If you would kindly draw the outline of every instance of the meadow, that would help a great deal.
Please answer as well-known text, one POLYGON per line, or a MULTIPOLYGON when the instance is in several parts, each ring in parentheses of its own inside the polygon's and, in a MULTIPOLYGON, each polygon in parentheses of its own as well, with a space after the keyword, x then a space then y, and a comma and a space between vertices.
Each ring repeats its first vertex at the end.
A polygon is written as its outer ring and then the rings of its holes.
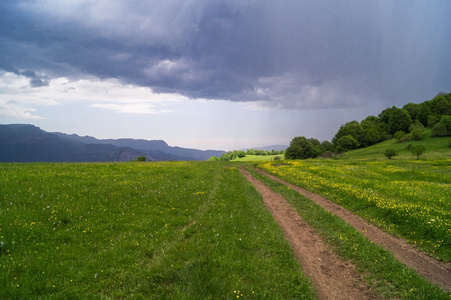
POLYGON ((271 299, 314 298, 314 291, 310 282, 304 275, 281 230, 265 207, 259 194, 241 175, 236 168, 222 163, 197 162, 135 163, 72 163, 0 164, 0 299, 59 299, 63 298, 114 299, 215 299, 262 298, 271 299))
POLYGON ((450 158, 424 159, 366 159, 357 152, 356 158, 325 159, 312 159, 301 161, 199 162, 59 163, 0 164, 0 298, 43 299, 100 299, 315 299, 315 292, 309 278, 305 276, 282 231, 265 207, 261 197, 250 183, 246 181, 237 168, 244 165, 257 177, 289 200, 299 213, 339 254, 355 263, 376 293, 386 298, 412 299, 449 298, 449 294, 426 281, 399 262, 388 252, 373 244, 342 220, 325 211, 308 199, 252 170, 256 166, 294 184, 322 195, 355 212, 386 230, 402 237, 441 260, 451 262, 451 162, 450 158))
POLYGON ((388 231, 404 238, 438 259, 449 262, 451 258, 451 159, 423 160, 386 160, 344 159, 329 160, 321 159, 300 161, 267 162, 257 165, 262 169, 298 186, 322 195, 388 231))

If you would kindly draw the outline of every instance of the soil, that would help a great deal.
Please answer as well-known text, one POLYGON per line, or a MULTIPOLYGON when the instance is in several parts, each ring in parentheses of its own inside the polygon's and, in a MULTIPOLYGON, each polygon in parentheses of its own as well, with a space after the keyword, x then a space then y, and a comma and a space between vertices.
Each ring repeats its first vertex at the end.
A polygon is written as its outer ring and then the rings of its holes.
POLYGON ((367 285, 361 274, 357 272, 355 266, 349 262, 344 260, 333 252, 315 232, 306 223, 297 213, 295 210, 280 194, 276 193, 260 181, 252 177, 250 173, 243 169, 240 169, 245 178, 253 184, 262 196, 265 204, 270 212, 274 215, 275 220, 280 224, 285 233, 287 239, 291 245, 305 273, 310 276, 317 292, 318 299, 379 299, 367 285))
MULTIPOLYGON (((257 171, 295 190, 324 208, 347 222, 363 234, 374 243, 379 245, 392 252, 395 257, 409 267, 415 270, 423 277, 449 291, 451 291, 451 264, 438 261, 412 246, 404 240, 396 237, 382 230, 346 209, 324 198, 309 191, 300 188, 296 186, 264 172, 264 171, 257 169, 257 171)), ((254 179, 250 179, 250 174, 245 174, 246 178, 256 185, 254 179)), ((261 192, 264 198, 268 198, 265 202, 271 202, 271 197, 266 196, 261 192)))

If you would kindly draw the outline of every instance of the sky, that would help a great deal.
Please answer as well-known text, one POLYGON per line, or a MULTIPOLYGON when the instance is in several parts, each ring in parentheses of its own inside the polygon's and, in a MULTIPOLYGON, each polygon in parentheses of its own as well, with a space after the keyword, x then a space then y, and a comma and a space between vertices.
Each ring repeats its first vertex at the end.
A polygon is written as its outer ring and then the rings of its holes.
POLYGON ((330 141, 341 125, 353 120, 360 121, 370 115, 378 115, 383 109, 393 106, 401 107, 409 102, 418 103, 431 99, 440 92, 451 93, 451 0, 382 0, 374 1, 340 0, 148 0, 2 0, 0 4, 0 124, 22 123, 35 125, 46 131, 93 136, 99 138, 133 138, 166 141, 169 145, 200 149, 230 150, 272 145, 288 145, 292 138, 299 136, 330 141))

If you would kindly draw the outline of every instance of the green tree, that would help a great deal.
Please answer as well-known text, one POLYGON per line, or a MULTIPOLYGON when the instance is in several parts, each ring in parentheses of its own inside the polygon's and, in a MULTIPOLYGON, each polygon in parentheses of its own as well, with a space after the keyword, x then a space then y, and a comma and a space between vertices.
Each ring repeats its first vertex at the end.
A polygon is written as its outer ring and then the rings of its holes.
POLYGON ((411 136, 412 140, 421 140, 423 137, 423 130, 420 128, 414 128, 411 132, 411 136))
POLYGON ((385 150, 384 155, 389 159, 390 159, 398 154, 398 152, 396 150, 389 148, 385 150))
POLYGON ((429 125, 428 124, 428 118, 432 113, 428 101, 426 101, 422 103, 421 102, 419 111, 417 115, 417 119, 425 126, 429 125))
POLYGON ((398 110, 399 109, 394 106, 393 107, 384 109, 379 115, 379 117, 380 121, 384 123, 389 124, 389 121, 392 115, 394 110, 398 110))
POLYGON ((435 98, 431 100, 431 109, 434 115, 438 116, 439 118, 444 115, 451 115, 451 94, 439 93, 435 98))
POLYGON ((412 119, 407 111, 402 109, 394 109, 391 115, 388 123, 389 127, 389 133, 394 135, 397 131, 401 131, 408 132, 411 124, 412 124, 412 119))
POLYGON ((394 135, 394 139, 395 138, 397 142, 400 142, 405 135, 405 132, 401 131, 397 131, 394 135))
POLYGON ((336 147, 338 141, 341 137, 349 135, 353 137, 355 140, 359 141, 359 145, 363 135, 364 130, 363 127, 355 120, 342 125, 332 140, 332 142, 336 147))
POLYGON ((412 153, 413 154, 417 156, 417 158, 418 160, 420 156, 426 152, 426 147, 424 145, 420 144, 415 144, 417 145, 413 145, 410 149, 412 153))
POLYGON ((432 131, 432 136, 442 137, 451 135, 451 116, 442 116, 439 122, 433 126, 432 131))
POLYGON ((412 119, 412 121, 415 121, 417 118, 418 113, 420 109, 420 105, 418 104, 412 103, 408 103, 401 108, 405 110, 408 112, 412 119))
POLYGON ((303 155, 303 149, 299 145, 293 144, 288 147, 285 152, 285 158, 288 159, 300 159, 303 155))
POLYGON ((340 137, 337 142, 337 147, 336 145, 337 152, 346 152, 346 151, 358 148, 360 144, 359 143, 353 136, 349 135, 345 135, 345 136, 340 137))
POLYGON ((321 143, 321 146, 323 150, 323 152, 333 151, 334 145, 330 142, 326 140, 321 143))
POLYGON ((137 161, 146 161, 146 157, 144 156, 139 156, 137 159, 137 161))
POLYGON ((246 152, 242 151, 238 151, 237 154, 238 158, 242 158, 246 156, 246 152))
POLYGON ((317 157, 322 154, 322 150, 320 142, 317 140, 312 138, 308 139, 303 136, 293 138, 285 152, 285 157, 288 159, 302 159, 313 158, 317 157))

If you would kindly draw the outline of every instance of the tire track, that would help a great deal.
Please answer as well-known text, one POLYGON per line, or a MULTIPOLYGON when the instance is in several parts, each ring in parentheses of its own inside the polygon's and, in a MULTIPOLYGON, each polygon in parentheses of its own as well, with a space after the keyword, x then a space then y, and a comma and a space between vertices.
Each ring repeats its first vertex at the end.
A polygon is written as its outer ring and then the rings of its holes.
POLYGON ((344 260, 329 249, 322 239, 316 234, 298 214, 294 208, 279 194, 273 191, 262 182, 256 179, 247 171, 242 167, 239 169, 246 179, 254 185, 257 190, 262 196, 265 204, 284 231, 287 239, 291 245, 305 273, 310 276, 316 288, 318 299, 378 299, 367 285, 360 274, 355 270, 355 266, 349 262, 344 260))
POLYGON ((298 187, 279 178, 269 174, 259 169, 254 169, 258 172, 298 192, 308 198, 328 211, 341 218, 347 222, 373 242, 392 252, 395 257, 409 267, 417 271, 418 274, 447 290, 451 291, 451 265, 436 260, 415 248, 404 240, 396 237, 382 230, 348 210, 316 194, 298 187))

